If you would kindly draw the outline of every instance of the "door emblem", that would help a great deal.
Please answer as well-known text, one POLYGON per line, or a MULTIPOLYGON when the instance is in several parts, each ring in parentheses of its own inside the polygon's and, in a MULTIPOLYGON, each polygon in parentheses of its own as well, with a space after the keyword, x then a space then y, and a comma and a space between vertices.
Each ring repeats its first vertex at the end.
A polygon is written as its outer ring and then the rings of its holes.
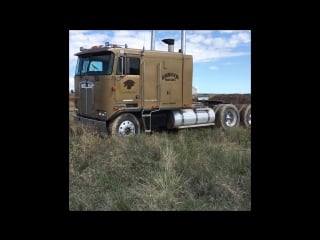
POLYGON ((125 88, 130 89, 134 86, 135 82, 132 80, 126 80, 124 83, 124 87, 127 87, 125 88))

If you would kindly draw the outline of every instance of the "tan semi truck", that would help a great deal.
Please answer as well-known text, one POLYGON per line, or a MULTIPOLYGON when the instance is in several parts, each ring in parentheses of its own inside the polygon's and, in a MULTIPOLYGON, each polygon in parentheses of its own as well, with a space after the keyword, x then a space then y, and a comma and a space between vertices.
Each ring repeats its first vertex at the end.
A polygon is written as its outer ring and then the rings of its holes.
POLYGON ((193 57, 184 53, 182 45, 178 52, 174 52, 174 39, 163 39, 164 43, 168 44, 168 51, 160 51, 128 48, 127 45, 122 46, 114 44, 105 43, 105 45, 95 46, 89 49, 80 48, 80 52, 75 54, 78 58, 75 74, 75 113, 74 120, 94 127, 101 132, 113 135, 125 136, 138 134, 142 132, 150 132, 157 129, 173 129, 210 126, 216 125, 225 129, 236 127, 240 124, 251 129, 251 104, 231 104, 220 101, 211 101, 205 97, 198 97, 196 101, 193 100, 192 91, 193 57))

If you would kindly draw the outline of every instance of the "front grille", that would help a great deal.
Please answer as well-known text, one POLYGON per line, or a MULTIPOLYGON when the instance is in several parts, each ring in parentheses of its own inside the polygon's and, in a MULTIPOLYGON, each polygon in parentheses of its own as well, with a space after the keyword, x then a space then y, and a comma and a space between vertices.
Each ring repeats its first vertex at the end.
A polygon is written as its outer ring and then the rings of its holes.
POLYGON ((80 83, 80 113, 83 114, 88 115, 92 113, 93 109, 94 102, 93 101, 94 97, 93 90, 93 83, 85 81, 85 82, 80 83))

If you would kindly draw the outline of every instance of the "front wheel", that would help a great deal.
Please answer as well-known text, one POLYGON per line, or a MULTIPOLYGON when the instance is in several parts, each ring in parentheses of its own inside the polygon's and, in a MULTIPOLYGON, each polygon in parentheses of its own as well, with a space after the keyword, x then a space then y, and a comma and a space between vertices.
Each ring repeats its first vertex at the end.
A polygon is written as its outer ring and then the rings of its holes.
POLYGON ((110 134, 112 135, 121 136, 132 136, 140 133, 140 124, 137 118, 132 114, 128 113, 124 113, 115 118, 110 124, 108 129, 110 134))
POLYGON ((239 126, 240 118, 238 110, 234 105, 230 104, 224 104, 218 108, 216 115, 216 125, 219 127, 221 127, 226 130, 226 129, 230 128, 237 127, 239 126))

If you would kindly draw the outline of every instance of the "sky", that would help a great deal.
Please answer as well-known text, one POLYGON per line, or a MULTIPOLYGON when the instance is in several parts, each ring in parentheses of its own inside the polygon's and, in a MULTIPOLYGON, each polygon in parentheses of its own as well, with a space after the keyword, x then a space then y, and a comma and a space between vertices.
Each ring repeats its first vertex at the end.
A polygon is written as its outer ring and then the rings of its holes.
MULTIPOLYGON (((251 30, 186 30, 186 54, 193 55, 193 86, 197 93, 242 93, 251 93, 251 30)), ((150 50, 151 46, 151 30, 69 30, 69 90, 74 90, 74 76, 77 57, 73 55, 79 51, 80 47, 89 48, 95 45, 104 45, 106 41, 112 44, 118 44, 122 45, 127 44, 129 48, 133 48, 150 50)), ((175 40, 174 47, 174 52, 178 52, 181 47, 181 30, 155 30, 155 50, 168 51, 168 45, 162 42, 161 39, 172 38, 175 40)))

